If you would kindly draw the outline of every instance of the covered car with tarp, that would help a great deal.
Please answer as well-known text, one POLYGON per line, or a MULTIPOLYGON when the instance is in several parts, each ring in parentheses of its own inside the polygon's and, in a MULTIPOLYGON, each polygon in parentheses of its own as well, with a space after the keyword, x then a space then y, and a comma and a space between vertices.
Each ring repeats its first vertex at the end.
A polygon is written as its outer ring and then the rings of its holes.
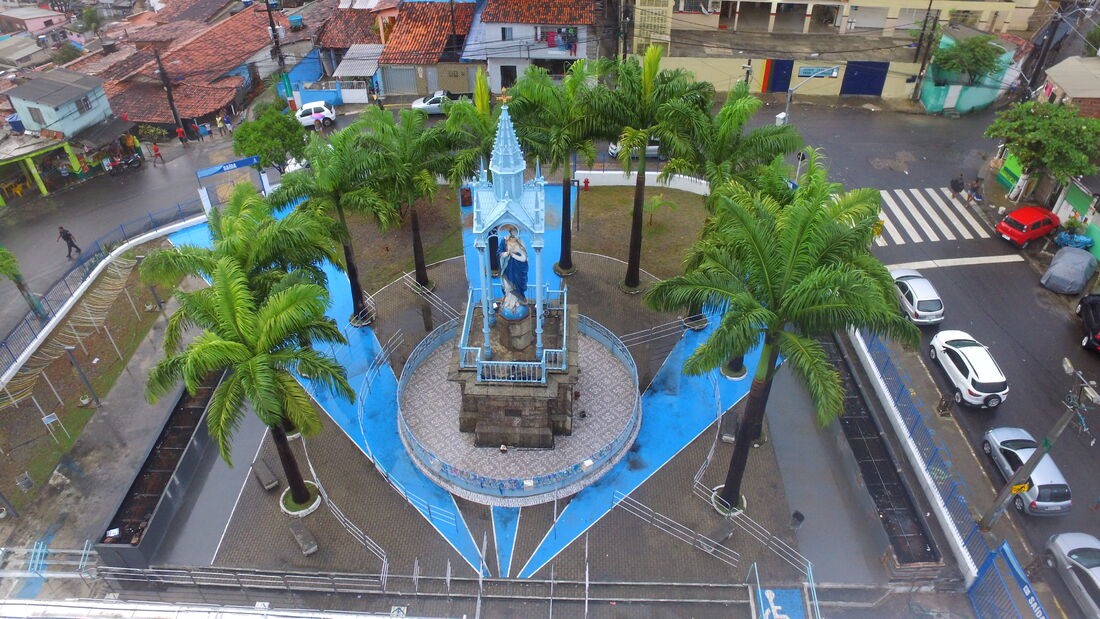
POLYGON ((1097 267, 1097 259, 1087 250, 1071 247, 1064 247, 1057 252, 1051 262, 1050 266, 1041 278, 1040 283, 1047 288, 1055 292, 1063 294, 1078 294, 1083 291, 1087 282, 1095 272, 1097 267))

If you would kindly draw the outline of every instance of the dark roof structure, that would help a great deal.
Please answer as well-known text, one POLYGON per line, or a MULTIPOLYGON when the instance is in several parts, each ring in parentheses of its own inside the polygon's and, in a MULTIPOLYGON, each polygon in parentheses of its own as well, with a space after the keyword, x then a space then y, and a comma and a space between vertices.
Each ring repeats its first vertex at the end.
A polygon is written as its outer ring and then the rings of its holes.
POLYGON ((52 107, 57 107, 86 95, 91 91, 104 85, 104 80, 99 78, 63 68, 56 68, 49 71, 34 75, 26 82, 8 91, 8 96, 52 107))

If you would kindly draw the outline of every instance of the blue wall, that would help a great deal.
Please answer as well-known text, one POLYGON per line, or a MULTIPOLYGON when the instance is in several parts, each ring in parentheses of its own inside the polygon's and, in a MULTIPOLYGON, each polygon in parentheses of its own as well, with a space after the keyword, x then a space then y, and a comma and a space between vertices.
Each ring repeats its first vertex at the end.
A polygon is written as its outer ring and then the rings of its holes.
POLYGON ((60 132, 68 137, 72 137, 84 129, 107 119, 112 112, 108 99, 102 87, 98 87, 86 94, 91 106, 87 111, 78 112, 76 100, 54 107, 24 100, 15 96, 9 97, 14 108, 26 129, 32 131, 47 129, 60 132), (29 110, 36 107, 42 116, 43 123, 36 123, 29 110))
MULTIPOLYGON (((299 88, 301 83, 317 81, 324 73, 320 58, 320 49, 314 48, 296 65, 287 72, 290 82, 295 89, 299 88)), ((283 92, 283 88, 280 84, 279 90, 283 97, 289 99, 291 98, 291 93, 283 92)))

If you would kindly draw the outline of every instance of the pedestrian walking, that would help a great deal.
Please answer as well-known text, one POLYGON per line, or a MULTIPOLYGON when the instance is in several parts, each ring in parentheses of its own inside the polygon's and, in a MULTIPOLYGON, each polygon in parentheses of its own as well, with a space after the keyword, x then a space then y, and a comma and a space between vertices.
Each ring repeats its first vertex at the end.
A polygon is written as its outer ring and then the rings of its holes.
POLYGON ((216 117, 216 125, 218 132, 220 136, 226 136, 226 129, 224 121, 222 117, 216 117))
POLYGON ((155 143, 151 147, 153 163, 153 166, 156 167, 158 159, 162 163, 167 164, 161 153, 159 148, 155 143))
POLYGON ((967 186, 967 198, 966 205, 968 206, 973 201, 980 203, 984 200, 982 193, 982 181, 980 178, 976 178, 967 186))
POLYGON ((188 142, 187 138, 186 133, 182 126, 176 128, 176 134, 182 146, 186 147, 188 142))
POLYGON ((227 113, 222 119, 229 134, 233 134, 233 129, 232 120, 230 116, 227 113))
POLYGON ((75 238, 73 234, 62 226, 58 226, 59 234, 55 242, 62 240, 66 241, 67 249, 67 259, 72 260, 72 251, 75 250, 78 255, 81 253, 81 248, 76 245, 75 238))
POLYGON ((200 127, 196 122, 192 122, 191 126, 192 130, 198 138, 200 142, 204 141, 203 135, 202 131, 200 127))
POLYGON ((963 192, 966 186, 963 175, 961 172, 957 177, 952 179, 949 185, 951 192, 951 199, 959 199, 960 194, 963 192))

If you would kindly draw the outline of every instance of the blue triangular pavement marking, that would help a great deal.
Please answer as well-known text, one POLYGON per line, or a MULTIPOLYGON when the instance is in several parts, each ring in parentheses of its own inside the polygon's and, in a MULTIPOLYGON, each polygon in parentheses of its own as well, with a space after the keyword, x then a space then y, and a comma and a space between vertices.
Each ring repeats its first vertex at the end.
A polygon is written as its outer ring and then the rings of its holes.
MULTIPOLYGON (((707 376, 687 376, 682 373, 683 362, 716 328, 717 320, 712 319, 707 329, 699 332, 687 331, 670 354, 643 397, 642 426, 636 442, 637 451, 632 451, 603 477, 577 494, 563 511, 517 576, 521 578, 530 578, 613 508, 615 492, 628 495, 655 473, 716 420, 713 388, 707 376)), ((720 377, 718 382, 723 411, 727 410, 748 393, 752 380, 747 377, 736 382, 720 377)), ((745 356, 744 363, 748 369, 756 366, 760 352, 758 347, 745 356)), ((686 498, 692 490, 686 489, 686 498)))
POLYGON ((511 565, 517 534, 520 515, 520 508, 493 506, 492 511, 492 519, 495 545, 497 553, 499 576, 506 579, 510 574, 511 565))

